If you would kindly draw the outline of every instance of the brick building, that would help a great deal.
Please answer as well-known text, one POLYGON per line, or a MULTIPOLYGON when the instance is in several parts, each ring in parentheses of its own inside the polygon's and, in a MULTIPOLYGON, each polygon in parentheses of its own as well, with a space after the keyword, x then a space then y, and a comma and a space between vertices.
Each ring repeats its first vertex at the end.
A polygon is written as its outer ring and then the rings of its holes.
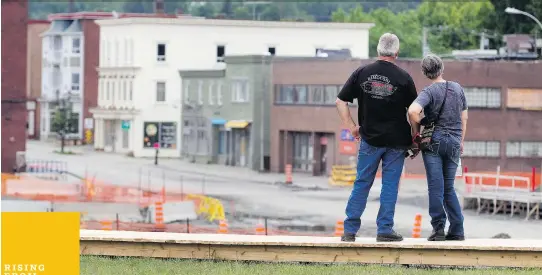
POLYGON ((28 5, 28 1, 2 1, 1 5, 2 11, 2 83, 1 98, 2 104, 1 108, 2 120, 2 141, 1 164, 2 172, 11 172, 21 164, 22 159, 17 156, 25 153, 27 116, 26 107, 26 65, 28 5))
MULTIPOLYGON (((446 79, 459 82, 464 88, 469 107, 469 120, 463 158, 463 164, 469 167, 469 171, 494 171, 499 164, 503 171, 530 171, 531 167, 540 167, 542 160, 542 77, 542 62, 516 62, 446 61, 444 75, 446 79)), ((329 173, 332 164, 347 164, 358 153, 354 143, 346 140, 334 103, 338 91, 355 68, 372 60, 333 60, 312 58, 306 59, 276 59, 272 63, 274 91, 270 128, 271 170, 283 172, 285 164, 292 164, 294 170, 309 172, 315 175, 321 175, 329 173)), ((419 91, 430 83, 421 73, 419 60, 400 60, 396 63, 411 74, 419 91)), ((407 160, 405 165, 407 173, 424 173, 421 157, 414 160, 407 160)), ((356 121, 356 109, 352 108, 353 117, 356 121)))
POLYGON ((40 113, 38 101, 41 95, 42 60, 42 40, 41 36, 49 27, 51 23, 47 20, 28 20, 27 37, 27 63, 26 86, 28 101, 27 105, 28 115, 28 120, 27 137, 31 139, 38 139, 40 131, 39 114, 40 113))

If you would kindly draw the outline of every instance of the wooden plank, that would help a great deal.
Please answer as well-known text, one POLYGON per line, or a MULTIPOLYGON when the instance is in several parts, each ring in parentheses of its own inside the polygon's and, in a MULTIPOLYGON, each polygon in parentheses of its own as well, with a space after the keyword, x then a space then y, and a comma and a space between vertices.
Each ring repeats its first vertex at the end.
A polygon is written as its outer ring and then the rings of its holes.
POLYGON ((370 264, 401 264, 424 265, 518 267, 542 267, 542 241, 536 240, 492 239, 477 239, 460 242, 429 242, 422 239, 409 239, 396 243, 378 243, 371 239, 361 239, 353 243, 340 242, 339 238, 286 236, 227 235, 223 234, 191 234, 169 233, 81 230, 81 255, 133 256, 143 257, 250 261, 283 262, 361 263, 370 264))

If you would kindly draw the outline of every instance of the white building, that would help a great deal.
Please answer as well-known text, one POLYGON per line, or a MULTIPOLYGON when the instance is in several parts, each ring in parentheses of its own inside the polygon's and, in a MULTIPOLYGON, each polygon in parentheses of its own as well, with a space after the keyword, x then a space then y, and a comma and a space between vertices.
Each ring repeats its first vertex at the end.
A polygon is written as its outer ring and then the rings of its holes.
POLYGON ((73 107, 71 121, 68 130, 68 138, 80 139, 82 136, 82 121, 84 90, 83 65, 84 59, 82 53, 84 52, 83 45, 83 34, 81 22, 77 20, 53 20, 49 29, 42 34, 42 86, 40 102, 40 117, 41 121, 40 138, 46 139, 57 132, 53 125, 55 115, 56 107, 60 99, 67 99, 71 102, 73 107))
POLYGON ((177 18, 126 18, 101 20, 95 21, 100 27, 100 46, 98 107, 91 110, 95 120, 95 148, 124 153, 132 152, 135 157, 154 156, 153 144, 158 141, 161 148, 160 157, 180 157, 181 140, 182 86, 178 71, 190 69, 194 70, 221 67, 224 55, 260 55, 266 53, 281 56, 315 56, 319 49, 349 49, 353 57, 368 58, 369 50, 369 29, 375 24, 369 23, 352 24, 348 23, 279 22, 231 20, 214 20, 190 17, 177 18))

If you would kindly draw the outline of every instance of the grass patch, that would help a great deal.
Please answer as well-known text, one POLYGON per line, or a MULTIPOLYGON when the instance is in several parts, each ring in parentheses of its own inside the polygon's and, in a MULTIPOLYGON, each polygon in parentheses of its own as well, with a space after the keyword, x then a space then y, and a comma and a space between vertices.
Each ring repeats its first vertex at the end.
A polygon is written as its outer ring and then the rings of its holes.
POLYGON ((150 275, 187 275, 191 274, 204 275, 210 274, 215 275, 261 275, 265 274, 306 275, 334 274, 343 275, 457 275, 507 275, 511 274, 532 275, 542 275, 542 269, 461 269, 439 268, 420 268, 396 266, 341 264, 326 265, 322 264, 286 264, 264 263, 251 263, 228 261, 221 262, 184 260, 167 260, 144 258, 116 258, 93 256, 81 256, 81 275, 107 275, 111 274, 150 275))

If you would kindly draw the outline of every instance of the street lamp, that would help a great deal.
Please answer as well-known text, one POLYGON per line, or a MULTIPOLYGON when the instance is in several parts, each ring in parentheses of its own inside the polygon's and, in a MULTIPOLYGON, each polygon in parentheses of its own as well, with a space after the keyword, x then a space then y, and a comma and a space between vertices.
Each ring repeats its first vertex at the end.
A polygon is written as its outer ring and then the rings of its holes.
POLYGON ((542 23, 534 16, 533 15, 523 11, 519 10, 515 8, 509 7, 508 6, 505 10, 506 13, 513 14, 521 14, 529 17, 535 21, 539 26, 542 30, 542 23))

